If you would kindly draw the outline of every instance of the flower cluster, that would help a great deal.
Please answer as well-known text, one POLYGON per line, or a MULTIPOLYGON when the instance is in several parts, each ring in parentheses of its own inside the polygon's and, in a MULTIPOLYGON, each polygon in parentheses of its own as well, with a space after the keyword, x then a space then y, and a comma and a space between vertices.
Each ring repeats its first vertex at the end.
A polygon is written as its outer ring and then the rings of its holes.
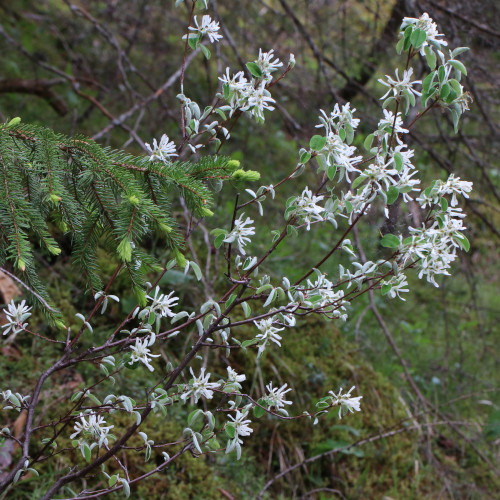
POLYGON ((249 81, 244 75, 243 70, 231 76, 228 68, 226 68, 226 74, 219 78, 223 85, 224 97, 228 101, 231 108, 231 115, 238 109, 244 112, 247 111, 256 118, 264 121, 264 110, 272 111, 275 107, 273 105, 276 101, 272 98, 270 93, 267 89, 267 82, 272 78, 270 73, 279 67, 278 60, 272 61, 272 51, 268 53, 260 53, 259 58, 256 64, 265 68, 265 71, 261 70, 262 74, 260 78, 253 79, 249 81))
POLYGON ((226 449, 226 454, 236 450, 237 458, 239 460, 241 456, 241 445, 243 442, 240 438, 240 436, 243 437, 249 436, 253 431, 249 426, 251 422, 247 417, 248 415, 248 411, 241 412, 238 410, 236 410, 236 416, 229 415, 229 418, 233 421, 229 424, 234 430, 234 437, 228 441, 226 449))
POLYGON ((430 48, 435 47, 440 48, 449 44, 444 40, 440 38, 445 36, 438 32, 437 24, 433 20, 426 12, 419 18, 414 18, 404 17, 402 23, 400 36, 404 35, 403 30, 410 25, 425 32, 426 38, 421 47, 420 54, 424 56, 426 47, 430 48))
POLYGON ((292 401, 285 400, 285 394, 293 389, 287 387, 286 383, 279 388, 273 388, 272 382, 266 385, 267 393, 263 398, 267 403, 269 407, 273 407, 277 410, 282 409, 286 405, 291 405, 292 401))
POLYGON ((199 377, 195 376, 191 367, 190 372, 193 378, 191 380, 188 386, 185 386, 186 391, 182 393, 180 397, 184 402, 192 395, 195 404, 202 396, 208 399, 212 399, 213 395, 213 390, 220 387, 220 383, 215 383, 209 382, 211 374, 209 373, 205 373, 205 368, 201 368, 199 377))
POLYGON ((312 191, 307 187, 306 187, 300 196, 296 198, 290 205, 292 207, 297 207, 291 212, 295 215, 304 223, 306 224, 306 230, 310 230, 311 223, 324 221, 323 213, 325 212, 325 208, 317 204, 324 199, 324 196, 319 196, 313 195, 312 191))
POLYGON ((176 292, 172 291, 167 295, 160 293, 160 288, 157 286, 153 297, 149 296, 146 297, 152 301, 150 308, 153 312, 158 313, 162 317, 173 317, 176 315, 172 310, 173 307, 177 306, 179 298, 172 295, 176 292))
POLYGON ((389 90, 380 99, 384 99, 392 92, 394 98, 399 99, 406 96, 414 100, 414 96, 419 96, 422 94, 413 88, 413 85, 422 83, 419 80, 411 81, 411 77, 413 74, 413 68, 409 68, 408 70, 404 70, 402 79, 401 80, 398 74, 398 69, 395 70, 396 79, 394 79, 388 75, 385 76, 386 81, 382 79, 377 80, 383 85, 389 87, 389 90))
POLYGON ((260 357, 269 343, 271 341, 281 347, 281 342, 282 337, 277 333, 284 330, 286 328, 276 328, 273 324, 276 320, 275 316, 271 316, 258 321, 254 321, 254 323, 257 327, 259 329, 260 333, 256 335, 256 339, 259 339, 258 357, 260 357))
POLYGON ((342 387, 336 395, 334 391, 328 391, 331 396, 331 405, 339 405, 339 418, 342 418, 342 411, 344 410, 345 413, 349 412, 353 413, 356 411, 360 411, 360 399, 362 399, 362 396, 354 397, 349 396, 355 387, 354 385, 347 393, 343 394, 343 390, 342 387))
POLYGON ((197 27, 189 27, 189 29, 198 33, 202 36, 207 35, 211 43, 217 42, 224 37, 217 32, 220 30, 219 23, 214 20, 208 15, 203 15, 201 25, 198 23, 197 16, 194 16, 194 21, 197 27))
POLYGON ((149 371, 153 372, 154 370, 153 366, 150 364, 151 358, 159 357, 161 355, 155 355, 151 354, 150 348, 154 343, 154 336, 150 336, 143 339, 137 338, 135 342, 135 345, 131 346, 132 354, 129 364, 133 364, 137 362, 141 362, 147 367, 149 371))
POLYGON ((169 161, 171 157, 178 156, 174 142, 170 141, 169 137, 165 134, 163 134, 160 140, 160 142, 158 145, 156 138, 153 139, 153 148, 147 142, 145 145, 147 150, 150 154, 150 161, 169 161))
POLYGON ((2 326, 3 331, 3 335, 7 335, 10 332, 12 332, 14 336, 28 326, 28 323, 22 323, 32 315, 29 311, 33 308, 27 306, 25 300, 22 300, 20 304, 15 304, 14 300, 10 300, 12 301, 7 305, 7 311, 4 310, 5 316, 6 314, 7 323, 2 326))
POLYGON ((248 237, 255 234, 255 226, 249 226, 255 222, 248 217, 243 221, 244 213, 242 213, 239 218, 235 220, 233 230, 222 240, 227 243, 231 243, 236 242, 240 251, 244 255, 246 255, 244 248, 247 243, 252 240, 248 237))
POLYGON ((80 422, 75 423, 74 428, 75 432, 70 437, 70 439, 74 439, 80 435, 80 440, 89 440, 97 443, 99 447, 108 445, 109 431, 115 426, 105 426, 106 422, 103 417, 93 412, 87 414, 81 413, 79 414, 80 422))

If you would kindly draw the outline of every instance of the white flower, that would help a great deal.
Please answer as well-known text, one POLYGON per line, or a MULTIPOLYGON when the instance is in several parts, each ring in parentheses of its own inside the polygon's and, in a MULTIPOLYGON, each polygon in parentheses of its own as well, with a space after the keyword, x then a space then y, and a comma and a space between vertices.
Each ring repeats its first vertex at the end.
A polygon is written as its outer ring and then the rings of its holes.
POLYGON ((197 27, 189 27, 190 30, 197 31, 202 35, 208 35, 211 43, 215 42, 224 37, 218 33, 219 29, 219 23, 214 20, 208 15, 203 15, 202 19, 201 26, 199 25, 197 20, 197 16, 194 16, 194 21, 197 27))
POLYGON ((332 397, 332 403, 340 406, 339 411, 339 418, 342 418, 342 409, 349 410, 352 414, 355 411, 360 411, 360 399, 362 399, 362 396, 356 397, 351 397, 350 395, 355 386, 353 386, 347 393, 343 394, 342 393, 343 390, 342 387, 337 395, 333 391, 329 391, 332 397))
POLYGON ((438 194, 452 194, 451 205, 454 208, 458 203, 456 195, 458 194, 464 196, 465 198, 469 198, 468 194, 472 189, 473 182, 461 181, 459 177, 454 178, 454 174, 450 174, 450 175, 446 182, 441 185, 438 190, 438 194))
POLYGON ((155 290, 154 298, 148 295, 147 298, 153 301, 151 307, 154 311, 158 311, 162 317, 174 317, 175 313, 171 309, 176 306, 177 306, 179 298, 171 295, 175 294, 173 290, 169 295, 159 294, 160 289, 158 285, 155 290))
POLYGON ((350 109, 350 103, 348 102, 340 108, 337 102, 329 116, 322 110, 320 110, 321 114, 319 117, 321 123, 315 127, 320 128, 324 127, 327 133, 329 133, 334 130, 338 132, 339 129, 348 126, 356 129, 360 122, 360 119, 352 118, 356 108, 350 109))
POLYGON ((238 386, 241 387, 239 383, 242 382, 246 380, 246 375, 242 374, 243 375, 238 375, 236 371, 234 370, 229 366, 227 368, 228 375, 227 382, 238 386))
POLYGON ((276 333, 283 330, 286 328, 277 328, 272 325, 275 320, 275 317, 269 317, 259 321, 254 321, 254 323, 260 331, 261 333, 257 334, 256 338, 261 340, 261 343, 259 344, 258 357, 263 353, 270 340, 276 344, 281 347, 280 341, 282 337, 276 333))
POLYGON ((86 414, 80 413, 79 417, 81 421, 76 423, 74 427, 75 432, 69 438, 73 439, 81 433, 84 439, 88 438, 93 441, 98 443, 99 448, 100 446, 108 444, 108 438, 109 430, 115 426, 105 426, 106 422, 103 417, 94 413, 86 414))
POLYGON ((425 31, 427 37, 420 50, 420 55, 425 56, 425 47, 428 46, 432 47, 433 45, 438 47, 447 46, 447 42, 437 37, 443 37, 444 35, 439 33, 436 25, 426 12, 419 18, 413 18, 405 17, 400 28, 403 31, 399 34, 402 36, 406 27, 410 25, 414 25, 414 28, 425 31))
POLYGON ((389 87, 389 90, 379 99, 384 99, 392 92, 394 97, 398 98, 402 96, 406 93, 413 94, 417 96, 422 94, 411 87, 415 84, 422 83, 418 80, 412 82, 411 77, 413 73, 413 68, 409 68, 408 70, 404 70, 403 77, 400 81, 397 68, 395 72, 396 80, 395 80, 388 75, 385 75, 387 82, 382 79, 377 80, 383 85, 389 87))
POLYGON ((191 395, 194 397, 194 402, 197 403, 201 396, 205 397, 207 399, 212 399, 213 395, 213 390, 220 387, 220 383, 213 383, 209 382, 211 374, 209 373, 205 374, 205 368, 201 368, 199 377, 195 376, 191 367, 190 372, 193 378, 192 379, 189 386, 185 386, 189 389, 179 397, 185 402, 187 398, 191 395))
POLYGON ((410 130, 403 128, 403 120, 400 112, 397 113, 396 121, 394 118, 394 114, 390 111, 384 108, 383 112, 385 117, 381 119, 378 124, 378 129, 376 133, 380 138, 381 141, 385 136, 388 141, 392 132, 392 128, 394 125, 394 136, 399 144, 402 145, 403 143, 398 134, 406 134, 410 130))
POLYGON ((327 165, 336 165, 344 169, 346 173, 346 178, 349 183, 350 181, 348 173, 355 172, 359 172, 359 170, 354 167, 354 164, 362 160, 362 156, 358 156, 354 157, 352 156, 356 150, 356 147, 345 144, 339 136, 333 132, 330 132, 327 136, 326 144, 320 152, 325 157, 327 165))
POLYGON ((15 335, 21 331, 28 326, 28 323, 22 323, 32 314, 28 312, 32 309, 26 305, 26 301, 24 300, 16 306, 13 299, 7 306, 7 312, 4 308, 4 312, 6 316, 8 323, 2 326, 4 330, 2 335, 7 335, 11 331, 15 335))
POLYGON ((134 346, 130 346, 133 352, 129 364, 132 364, 136 362, 141 362, 149 369, 152 373, 154 370, 153 366, 150 364, 151 358, 159 357, 161 355, 153 355, 148 347, 152 345, 150 337, 147 337, 143 339, 137 338, 134 346))
POLYGON ((268 81, 272 79, 271 73, 277 71, 283 64, 277 57, 273 62, 272 58, 276 55, 274 55, 274 50, 270 50, 269 52, 262 52, 262 49, 259 49, 259 56, 256 62, 259 67, 264 75, 264 79, 268 81))
POLYGON ((325 220, 321 214, 326 210, 317 204, 325 198, 322 196, 317 196, 313 195, 311 190, 307 187, 306 187, 300 196, 295 199, 294 203, 297 207, 296 215, 302 218, 306 224, 306 228, 309 232, 310 228, 311 222, 325 220))
POLYGON ((398 294, 405 292, 409 292, 409 288, 404 288, 408 286, 405 274, 401 274, 397 276, 393 276, 390 280, 386 281, 382 281, 381 285, 391 285, 391 288, 387 294, 388 294, 391 299, 397 297, 404 301, 406 300, 398 294))
POLYGON ((244 227, 254 223, 254 221, 248 217, 243 221, 244 212, 242 213, 239 218, 235 220, 233 229, 226 237, 223 241, 227 243, 232 243, 236 241, 239 249, 242 254, 245 255, 244 247, 245 247, 247 243, 251 241, 250 236, 255 234, 255 227, 244 227))
POLYGON ((282 408, 286 405, 291 405, 293 401, 287 401, 284 399, 286 393, 292 390, 291 388, 287 388, 286 382, 282 387, 278 388, 272 388, 272 382, 266 386, 268 393, 265 398, 270 406, 274 406, 277 409, 282 408))
POLYGON ((147 142, 145 145, 147 149, 150 154, 150 161, 167 161, 171 157, 178 156, 174 142, 169 140, 169 137, 165 134, 163 134, 160 140, 160 144, 158 146, 157 140, 153 138, 153 149, 147 142))
POLYGON ((270 105, 276 102, 271 96, 270 92, 266 88, 266 82, 262 81, 260 85, 256 88, 251 83, 246 86, 244 94, 247 99, 246 105, 240 108, 243 111, 249 111, 253 116, 264 120, 264 110, 272 111, 276 108, 270 105))
POLYGON ((242 436, 243 437, 248 436, 254 431, 248 426, 252 422, 249 419, 245 420, 248 415, 248 411, 242 412, 236 410, 236 416, 228 415, 233 421, 233 423, 228 424, 234 427, 235 434, 233 439, 228 441, 226 449, 226 454, 236 449, 237 459, 239 460, 241 456, 241 447, 240 445, 244 442, 238 437, 242 436))

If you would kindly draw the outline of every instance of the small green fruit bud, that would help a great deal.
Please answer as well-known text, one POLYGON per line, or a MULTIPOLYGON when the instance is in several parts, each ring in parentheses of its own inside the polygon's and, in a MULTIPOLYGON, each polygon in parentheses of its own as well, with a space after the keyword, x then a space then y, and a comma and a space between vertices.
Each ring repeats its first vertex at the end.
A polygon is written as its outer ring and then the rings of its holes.
POLYGON ((50 253, 54 255, 59 255, 61 253, 61 249, 59 247, 53 246, 49 246, 47 247, 50 253))
POLYGON ((174 249, 174 254, 177 265, 181 268, 182 268, 183 270, 187 263, 187 261, 185 257, 178 249, 174 249))
POLYGON ((56 205, 60 202, 62 198, 61 197, 54 194, 51 194, 50 196, 50 200, 56 205))
POLYGON ((133 292, 138 304, 141 308, 146 306, 147 305, 147 301, 146 294, 144 290, 138 287, 133 287, 133 292))
POLYGON ((21 122, 21 118, 20 117, 16 117, 12 119, 11 119, 7 125, 8 129, 9 128, 13 127, 17 125, 21 122))
POLYGON ((255 181, 260 179, 260 173, 256 171, 251 170, 247 171, 241 170, 243 169, 239 169, 234 172, 233 171, 232 177, 234 180, 241 181, 255 181))
POLYGON ((136 195, 132 195, 128 197, 129 202, 134 205, 138 205, 139 201, 139 199, 136 195))
POLYGON ((238 160, 231 160, 227 162, 227 167, 232 170, 234 169, 235 171, 240 165, 240 161, 238 160))
POLYGON ((131 243, 128 237, 124 237, 118 246, 117 249, 119 255, 123 261, 128 262, 131 260, 132 252, 132 248, 131 243))
POLYGON ((24 272, 26 268, 26 264, 22 258, 19 258, 17 262, 17 265, 18 269, 24 272))
POLYGON ((210 209, 203 207, 200 211, 200 215, 204 217, 210 217, 214 215, 214 214, 210 209))

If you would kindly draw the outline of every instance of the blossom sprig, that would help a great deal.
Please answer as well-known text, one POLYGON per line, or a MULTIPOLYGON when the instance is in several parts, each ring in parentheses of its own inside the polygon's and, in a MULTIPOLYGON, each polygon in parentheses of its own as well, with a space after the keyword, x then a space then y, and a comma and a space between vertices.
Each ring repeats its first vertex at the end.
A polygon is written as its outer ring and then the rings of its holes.
POLYGON ((279 388, 273 386, 272 382, 266 386, 267 394, 261 399, 264 399, 269 407, 273 407, 277 410, 283 410, 285 405, 291 405, 292 401, 285 400, 285 395, 293 389, 288 388, 288 384, 284 384, 279 388))
POLYGON ((236 452, 236 457, 238 461, 241 457, 241 445, 244 442, 239 438, 248 436, 254 431, 249 425, 252 421, 247 418, 248 414, 248 410, 241 411, 237 409, 235 416, 229 415, 229 418, 233 421, 226 424, 226 432, 230 438, 227 443, 226 450, 226 454, 231 453, 234 449, 236 452))
POLYGON ((6 317, 7 323, 2 326, 4 336, 12 332, 13 336, 18 335, 16 334, 25 329, 28 325, 28 323, 24 323, 31 315, 30 311, 32 308, 26 305, 26 301, 22 300, 19 304, 16 305, 13 298, 7 306, 7 310, 4 309, 3 311, 6 317))
POLYGON ((143 364, 147 367, 150 372, 154 372, 154 368, 151 364, 152 358, 160 357, 160 355, 156 355, 152 354, 149 348, 154 344, 155 340, 155 336, 153 333, 151 336, 143 339, 137 338, 135 342, 135 345, 131 346, 132 353, 131 358, 129 364, 133 364, 139 362, 143 364))
POLYGON ((7 405, 3 407, 3 411, 4 410, 14 409, 20 412, 25 408, 26 408, 31 395, 23 395, 19 393, 15 393, 10 390, 2 391, 0 393, 5 403, 7 401, 7 405))
POLYGON ((254 321, 255 326, 257 327, 260 333, 255 336, 259 340, 258 355, 259 358, 262 355, 270 341, 281 347, 281 343, 282 337, 277 333, 286 329, 273 326, 277 318, 273 316, 258 321, 254 321))
POLYGON ((426 53, 426 50, 439 49, 449 44, 442 38, 444 34, 439 33, 437 25, 427 13, 423 13, 419 18, 404 17, 400 29, 400 36, 404 43, 404 38, 410 38, 414 31, 420 31, 424 33, 426 37, 419 37, 414 35, 415 44, 417 45, 416 49, 420 49, 420 54, 425 57, 426 53), (410 26, 412 29, 405 37, 405 29, 410 26), (422 43, 418 42, 418 38, 423 39, 422 43))
POLYGON ((331 396, 331 404, 339 406, 339 418, 342 418, 342 413, 346 414, 348 412, 352 413, 361 411, 360 405, 360 401, 363 396, 352 397, 350 393, 354 390, 355 386, 353 385, 347 393, 343 393, 343 388, 340 389, 337 395, 332 391, 328 391, 331 396))
MULTIPOLYGON (((413 67, 403 71, 403 75, 400 79, 397 68, 395 71, 395 79, 388 75, 384 75, 386 80, 382 79, 377 80, 382 84, 390 89, 380 98, 381 100, 386 99, 388 95, 392 92, 392 96, 388 99, 393 99, 399 102, 404 99, 406 103, 406 114, 411 106, 415 106, 416 102, 416 96, 421 96, 420 92, 413 88, 414 85, 423 83, 419 80, 412 81, 411 78, 413 74, 413 67)), ((390 102, 391 101, 384 101, 384 107, 390 102)))
POLYGON ((74 426, 74 433, 70 435, 70 439, 74 439, 79 436, 80 445, 84 441, 89 441, 96 444, 100 447, 108 445, 110 436, 109 432, 115 425, 106 426, 106 420, 102 416, 92 412, 88 413, 80 413, 79 417, 80 421, 77 421, 74 426))
POLYGON ((249 216, 243 221, 244 213, 243 213, 235 220, 233 228, 227 236, 222 240, 227 243, 232 243, 236 242, 240 251, 242 255, 246 255, 244 248, 251 240, 250 236, 253 236, 255 233, 255 227, 251 225, 255 222, 249 216))
POLYGON ((169 138, 166 134, 163 134, 160 140, 159 145, 155 137, 153 140, 153 146, 151 147, 149 143, 145 143, 146 149, 150 154, 149 161, 161 161, 166 162, 170 160, 170 158, 178 156, 175 144, 172 140, 171 142, 169 138))
POLYGON ((211 375, 210 373, 205 373, 206 368, 202 367, 200 371, 200 375, 196 377, 191 367, 190 370, 192 377, 188 385, 184 386, 184 392, 180 396, 181 400, 185 402, 191 396, 194 400, 195 405, 201 397, 208 399, 212 399, 214 390, 220 388, 220 383, 216 382, 209 382, 211 375))
POLYGON ((200 36, 207 35, 211 43, 217 42, 224 37, 219 34, 219 22, 214 20, 208 15, 203 15, 202 20, 200 25, 198 22, 197 16, 194 16, 194 20, 196 27, 189 26, 189 30, 199 33, 200 36))

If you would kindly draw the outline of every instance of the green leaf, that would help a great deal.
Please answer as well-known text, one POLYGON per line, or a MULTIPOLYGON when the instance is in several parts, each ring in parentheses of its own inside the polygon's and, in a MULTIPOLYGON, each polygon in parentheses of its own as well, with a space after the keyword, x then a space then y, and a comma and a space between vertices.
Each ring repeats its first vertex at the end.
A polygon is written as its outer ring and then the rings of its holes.
POLYGON ((301 155, 300 159, 300 163, 302 164, 306 164, 309 161, 311 157, 311 153, 307 151, 306 151, 301 155))
POLYGON ((237 296, 238 295, 233 293, 228 299, 225 304, 225 307, 228 308, 234 301, 237 297, 237 296))
POLYGON ((436 66, 437 57, 433 50, 428 46, 427 45, 424 49, 427 62, 431 70, 434 70, 436 66))
POLYGON ((251 314, 251 309, 247 302, 243 302, 240 304, 244 312, 245 318, 248 318, 251 314))
POLYGON ((263 75, 261 68, 254 62, 250 62, 246 64, 246 65, 252 76, 256 78, 261 78, 263 75))
POLYGON ((402 52, 405 40, 404 38, 401 38, 398 42, 396 46, 396 51, 399 55, 402 52))
POLYGON ((404 163, 403 157, 400 152, 396 152, 394 155, 394 157, 395 167, 398 172, 402 172, 401 171, 403 167, 404 163))
POLYGON ((235 429, 234 424, 228 423, 227 425, 226 423, 225 431, 229 438, 232 439, 234 438, 235 434, 235 429))
POLYGON ((387 203, 388 205, 392 205, 397 199, 399 195, 399 190, 398 188, 394 186, 390 186, 389 190, 387 192, 387 203))
POLYGON ((364 145, 364 147, 368 152, 371 149, 374 137, 374 134, 369 134, 366 138, 363 145, 364 145))
POLYGON ((215 238, 214 245, 217 249, 218 248, 222 245, 224 240, 226 236, 225 234, 220 234, 215 238))
POLYGON ((326 137, 325 137, 318 135, 314 135, 311 139, 309 144, 311 149, 315 151, 319 151, 323 149, 326 143, 326 137))
POLYGON ((339 133, 339 136, 344 143, 346 136, 346 132, 345 130, 341 128, 338 133, 339 133))
POLYGON ((382 295, 385 295, 390 292, 391 288, 392 290, 392 285, 390 284, 383 284, 382 287, 381 292, 382 290, 382 295))
POLYGON ((384 247, 389 248, 398 248, 399 246, 399 238, 396 236, 391 234, 387 234, 383 236, 384 237, 380 240, 380 244, 384 247))
POLYGON ((346 134, 346 140, 347 144, 351 144, 354 138, 354 131, 351 125, 350 124, 346 124, 345 126, 346 134))
POLYGON ((367 177, 367 176, 363 175, 360 175, 353 181, 351 186, 353 190, 354 189, 355 189, 364 182, 367 177))
POLYGON ((198 36, 188 36, 188 43, 190 47, 192 50, 196 50, 197 47, 199 42, 201 39, 201 35, 196 35, 198 36))
POLYGON ((427 39, 427 35, 425 31, 419 29, 415 29, 412 33, 410 37, 410 40, 413 47, 418 50, 426 40, 427 39))
POLYGON ((438 70, 438 77, 440 84, 442 84, 445 78, 446 73, 445 68, 444 66, 440 66, 438 70))
POLYGON ((91 459, 91 450, 89 446, 85 442, 81 444, 80 448, 83 456, 86 462, 89 463, 91 459))
POLYGON ((444 100, 445 100, 448 95, 449 95, 451 88, 451 86, 446 83, 441 87, 440 98, 444 100))
POLYGON ((451 66, 464 75, 467 76, 467 72, 466 68, 463 63, 457 60, 451 59, 448 62, 451 66))
POLYGON ((455 239, 455 241, 459 244, 461 248, 467 252, 470 250, 470 243, 466 236, 460 233, 456 232, 454 233, 455 239))
POLYGON ((203 54, 207 60, 209 60, 211 56, 211 52, 210 51, 205 45, 201 44, 200 43, 200 48, 203 54))
POLYGON ((440 203, 442 210, 446 212, 448 208, 448 203, 446 199, 444 198, 443 197, 440 201, 440 203))
POLYGON ((404 37, 403 35, 404 40, 410 39, 413 31, 413 25, 410 25, 406 27, 404 33, 404 37))
POLYGON ((336 173, 337 168, 336 165, 331 165, 327 167, 327 175, 330 181, 331 179, 331 182, 334 178, 336 173))
POLYGON ((262 405, 260 406, 254 406, 253 411, 255 418, 260 418, 266 413, 265 409, 261 407, 261 406, 267 407, 267 403, 266 400, 262 399, 259 399, 258 402, 259 405, 262 405))
POLYGON ((190 266, 193 270, 198 281, 200 281, 202 277, 202 273, 200 268, 198 264, 196 262, 190 261, 190 266))
POLYGON ((251 340, 246 340, 241 343, 241 346, 244 348, 248 347, 252 345, 258 344, 260 340, 258 339, 249 339, 251 340))
POLYGON ((435 71, 432 71, 430 74, 425 77, 422 83, 422 90, 427 93, 433 81, 434 77, 436 73, 435 71))
POLYGON ((108 485, 109 487, 113 487, 116 484, 118 477, 117 475, 112 475, 114 476, 110 476, 110 478, 108 480, 108 485))

